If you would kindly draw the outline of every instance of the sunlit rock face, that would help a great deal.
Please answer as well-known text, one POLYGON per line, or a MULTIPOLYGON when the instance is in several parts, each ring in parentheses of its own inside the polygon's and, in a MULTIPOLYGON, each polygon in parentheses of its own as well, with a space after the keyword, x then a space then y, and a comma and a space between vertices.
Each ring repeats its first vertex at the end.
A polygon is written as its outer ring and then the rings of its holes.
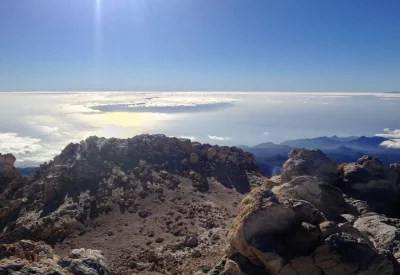
MULTIPOLYGON (((0 243, 11 243, 24 239, 47 242, 66 252, 70 240, 86 240, 91 236, 91 245, 104 241, 106 254, 118 268, 117 275, 143 271, 182 274, 267 274, 280 275, 333 274, 337 275, 358 274, 362 275, 398 274, 400 257, 399 242, 400 219, 396 216, 386 217, 386 210, 400 201, 398 194, 399 174, 398 165, 387 166, 373 157, 363 157, 358 162, 346 164, 339 167, 319 150, 296 149, 291 152, 281 175, 270 179, 260 172, 253 155, 235 147, 203 144, 186 139, 147 134, 125 139, 90 137, 79 143, 70 143, 53 161, 43 164, 28 178, 19 176, 14 167, 15 158, 10 155, 1 155, 2 185, 0 211, 0 243), (222 260, 213 268, 201 271, 195 270, 193 264, 205 258, 219 259, 223 256, 222 260), (126 244, 128 238, 137 249, 135 253, 129 250, 129 262, 114 253, 126 244), (390 201, 383 199, 389 186, 392 194, 390 201), (146 249, 140 247, 142 238, 153 238, 145 243, 146 249), (182 268, 178 271, 170 268, 178 265, 182 268), (110 225, 112 230, 103 231, 110 225), (99 219, 104 222, 97 226, 99 219)), ((54 262, 52 269, 74 273, 73 268, 81 264, 80 258, 89 258, 93 261, 106 262, 100 252, 83 249, 73 250, 69 259, 54 262)), ((45 245, 28 242, 14 245, 33 247, 31 251, 46 249, 45 245)), ((32 267, 23 258, 15 263, 28 270, 32 267)), ((9 270, 10 254, 2 261, 9 270)), ((82 266, 89 274, 97 274, 82 266)))
POLYGON ((300 275, 313 274, 317 275, 328 274, 344 275, 351 274, 400 274, 400 248, 399 241, 400 219, 396 217, 388 217, 383 214, 396 214, 395 207, 400 202, 399 189, 399 170, 396 164, 389 166, 372 157, 364 156, 355 163, 345 164, 339 167, 319 150, 295 149, 289 155, 289 159, 283 167, 282 175, 269 180, 267 184, 251 191, 240 203, 237 216, 234 220, 228 233, 228 249, 224 258, 207 274, 218 275, 227 274, 225 270, 232 270, 233 274, 267 274, 280 275, 287 274, 300 275))
POLYGON ((334 183, 336 177, 337 165, 333 160, 328 157, 320 150, 316 149, 312 150, 304 149, 293 149, 288 156, 289 160, 284 163, 283 167, 283 171, 281 175, 283 181, 289 181, 295 177, 300 176, 311 176, 316 177, 323 181, 327 183, 334 183))
MULTIPOLYGON (((85 248, 90 248, 97 245, 98 241, 103 242, 107 255, 119 268, 131 270, 127 274, 149 268, 154 258, 145 256, 142 248, 152 248, 136 235, 144 235, 157 245, 152 251, 159 259, 154 270, 165 273, 168 268, 178 266, 178 262, 189 262, 194 258, 200 258, 202 254, 211 253, 223 244, 222 239, 227 237, 220 232, 225 230, 236 211, 236 203, 248 192, 269 179, 259 169, 252 154, 235 147, 219 146, 195 142, 188 139, 146 134, 126 139, 90 137, 78 143, 70 143, 53 160, 38 167, 29 178, 23 177, 8 178, 0 195, 0 243, 10 243, 23 239, 35 241, 43 241, 54 246, 68 246, 69 242, 64 240, 73 240, 81 236, 85 239, 96 230, 102 232, 103 227, 96 226, 99 219, 105 219, 104 224, 110 227, 104 239, 97 239, 85 248), (130 251, 133 247, 138 264, 133 265, 115 254, 116 249, 130 251), (125 236, 122 244, 116 245, 111 236, 125 236), (183 246, 173 243, 183 241, 183 246), (143 232, 152 229, 153 233, 143 232), (116 225, 124 228, 115 229, 116 225)), ((4 156, 1 163, 5 171, 13 171, 15 158, 4 156)), ((188 275, 193 267, 190 263, 185 269, 188 275)), ((119 271, 115 274, 126 274, 119 271)), ((214 257, 205 255, 209 259, 214 257)))

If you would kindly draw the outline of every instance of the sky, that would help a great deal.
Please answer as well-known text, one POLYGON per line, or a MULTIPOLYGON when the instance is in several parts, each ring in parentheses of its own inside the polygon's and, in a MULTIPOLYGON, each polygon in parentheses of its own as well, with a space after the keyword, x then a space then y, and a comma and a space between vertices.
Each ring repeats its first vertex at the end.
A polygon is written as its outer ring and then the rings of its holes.
POLYGON ((0 5, 0 91, 228 91, 383 92, 400 90, 400 0, 335 0, 178 0, 34 0, 1 0, 0 5))

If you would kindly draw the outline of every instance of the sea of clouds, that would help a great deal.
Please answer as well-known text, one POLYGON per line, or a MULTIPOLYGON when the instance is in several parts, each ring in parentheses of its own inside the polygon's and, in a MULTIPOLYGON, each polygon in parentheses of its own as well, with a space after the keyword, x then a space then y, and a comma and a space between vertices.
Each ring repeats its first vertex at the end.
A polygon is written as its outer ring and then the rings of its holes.
POLYGON ((163 133, 169 136, 176 136, 213 144, 252 145, 267 141, 278 142, 290 139, 309 137, 338 135, 342 136, 365 135, 370 136, 377 135, 390 139, 381 145, 391 148, 400 148, 400 95, 392 94, 332 93, 226 92, 81 92, 59 93, 0 93, 0 153, 12 153, 16 155, 18 167, 36 165, 51 159, 57 154, 70 142, 78 142, 92 135, 124 138, 143 133, 163 133))

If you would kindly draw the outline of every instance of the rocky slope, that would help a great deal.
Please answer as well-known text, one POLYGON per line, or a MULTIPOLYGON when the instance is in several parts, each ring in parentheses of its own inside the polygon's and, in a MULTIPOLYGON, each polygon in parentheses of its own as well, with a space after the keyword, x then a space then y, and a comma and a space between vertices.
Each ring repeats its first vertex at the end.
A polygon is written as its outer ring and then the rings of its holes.
POLYGON ((400 201, 400 166, 395 164, 387 166, 375 158, 366 156, 353 163, 338 165, 319 150, 296 149, 290 152, 281 175, 269 179, 261 173, 252 155, 234 147, 221 147, 158 135, 143 135, 128 139, 106 139, 91 137, 78 144, 70 144, 52 161, 43 165, 29 178, 21 177, 13 166, 15 159, 10 155, 0 155, 0 274, 127 274, 200 274, 223 275, 268 274, 291 275, 400 274, 400 221, 397 209, 400 201))
POLYGON ((0 274, 56 274, 61 275, 84 274, 97 274, 110 275, 112 274, 105 259, 100 251, 87 249, 76 249, 71 251, 68 256, 61 259, 56 255, 54 253, 52 248, 43 242, 35 242, 28 240, 22 240, 13 244, 4 244, 0 245, 0 274))
POLYGON ((363 157, 356 163, 351 163, 338 166, 318 150, 295 149, 289 155, 289 159, 284 165, 282 175, 274 178, 275 186, 264 185, 251 191, 241 202, 237 215, 230 228, 228 236, 228 248, 225 256, 208 274, 256 274, 303 275, 314 274, 318 275, 337 274, 400 274, 399 266, 400 250, 400 219, 396 218, 399 199, 399 165, 387 166, 373 157, 363 157))
POLYGON ((78 144, 70 144, 52 161, 43 165, 29 178, 20 177, 13 166, 15 159, 10 154, 0 159, 1 163, 0 224, 0 243, 11 243, 24 239, 43 241, 53 246, 58 255, 67 258, 71 250, 83 247, 102 251, 110 263, 110 268, 117 274, 143 273, 148 271, 175 274, 191 274, 202 266, 205 271, 223 254, 222 249, 226 241, 226 228, 236 213, 236 205, 245 193, 268 180, 259 170, 252 155, 234 147, 222 147, 202 144, 185 139, 171 138, 161 135, 142 135, 129 139, 107 139, 91 137, 78 144))

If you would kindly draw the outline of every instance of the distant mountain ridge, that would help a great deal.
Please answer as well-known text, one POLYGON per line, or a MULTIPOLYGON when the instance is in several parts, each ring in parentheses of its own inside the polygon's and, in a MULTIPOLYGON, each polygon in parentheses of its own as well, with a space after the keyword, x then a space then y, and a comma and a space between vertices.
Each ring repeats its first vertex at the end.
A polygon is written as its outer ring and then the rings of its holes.
POLYGON ((259 165, 265 173, 272 175, 279 174, 282 168, 283 163, 287 160, 287 156, 290 151, 295 148, 320 149, 339 164, 355 161, 364 155, 372 155, 377 157, 385 163, 400 163, 400 149, 388 148, 381 146, 382 142, 387 141, 387 138, 375 136, 371 137, 363 136, 338 137, 337 135, 330 137, 322 137, 299 139, 285 141, 279 144, 268 142, 263 143, 253 146, 237 146, 254 154, 259 165))
MULTIPOLYGON (((292 147, 292 148, 299 147, 310 149, 330 149, 339 147, 344 146, 350 148, 359 149, 359 147, 363 148, 368 147, 374 147, 372 148, 380 147, 380 144, 388 139, 381 137, 373 136, 375 137, 368 137, 364 136, 358 137, 354 136, 348 137, 340 137, 336 136, 328 137, 324 136, 324 137, 311 138, 307 139, 299 139, 286 141, 281 143, 280 145, 286 145, 292 147)), ((253 147, 257 147, 257 145, 253 147)))
MULTIPOLYGON (((400 163, 400 149, 396 149, 383 147, 379 145, 388 139, 382 137, 372 136, 374 137, 360 136, 339 137, 335 135, 331 137, 326 136, 313 138, 297 139, 285 141, 278 144, 271 142, 266 142, 258 144, 254 146, 238 145, 237 147, 254 154, 255 157, 261 169, 269 175, 279 174, 282 169, 282 165, 287 159, 289 152, 295 148, 320 149, 339 164, 349 162, 353 162, 364 155, 372 155, 377 157, 385 163, 400 163)), ((23 176, 29 176, 35 169, 35 167, 25 167, 27 168, 16 167, 23 176)))

